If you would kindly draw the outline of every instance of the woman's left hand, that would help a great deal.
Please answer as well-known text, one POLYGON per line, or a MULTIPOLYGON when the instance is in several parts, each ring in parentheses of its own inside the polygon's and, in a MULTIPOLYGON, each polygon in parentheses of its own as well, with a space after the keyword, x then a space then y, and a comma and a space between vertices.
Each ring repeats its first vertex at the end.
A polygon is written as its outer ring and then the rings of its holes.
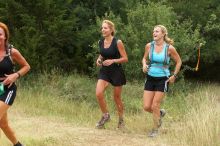
POLYGON ((103 61, 102 65, 104 66, 108 66, 114 63, 114 59, 108 59, 104 61, 103 61))
POLYGON ((170 83, 174 83, 176 78, 173 74, 172 76, 169 77, 168 82, 170 83))
POLYGON ((5 75, 6 77, 4 81, 3 82, 4 85, 8 85, 9 87, 16 81, 19 76, 17 73, 13 73, 8 75, 6 73, 5 75))

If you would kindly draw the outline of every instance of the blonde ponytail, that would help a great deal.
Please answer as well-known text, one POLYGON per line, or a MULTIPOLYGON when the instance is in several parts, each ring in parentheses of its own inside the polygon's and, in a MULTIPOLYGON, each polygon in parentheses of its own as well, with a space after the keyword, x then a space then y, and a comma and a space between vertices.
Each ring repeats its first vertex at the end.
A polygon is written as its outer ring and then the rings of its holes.
POLYGON ((169 38, 166 34, 164 37, 165 42, 168 44, 169 44, 173 45, 174 43, 173 39, 169 38))

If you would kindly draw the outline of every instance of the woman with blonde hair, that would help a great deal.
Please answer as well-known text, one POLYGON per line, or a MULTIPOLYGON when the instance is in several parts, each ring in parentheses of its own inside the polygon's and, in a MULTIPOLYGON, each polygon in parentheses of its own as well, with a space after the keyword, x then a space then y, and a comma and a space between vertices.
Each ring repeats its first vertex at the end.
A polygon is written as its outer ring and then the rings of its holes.
POLYGON ((160 105, 162 100, 163 100, 165 94, 168 90, 168 84, 170 83, 174 83, 174 82, 181 67, 182 62, 180 57, 176 50, 173 46, 173 40, 168 37, 168 33, 166 27, 162 25, 156 25, 153 30, 153 41, 147 44, 145 48, 145 52, 142 61, 143 68, 143 72, 146 73, 146 80, 144 88, 143 101, 143 106, 144 110, 153 114, 154 127, 153 128, 148 135, 149 137, 153 137, 157 135, 158 134, 158 130, 162 123, 162 118, 165 116, 166 112, 164 109, 160 109, 160 105), (169 68, 169 64, 171 58, 175 61, 175 69, 173 73, 171 75, 169 68))
POLYGON ((118 129, 124 127, 123 112, 123 104, 121 98, 122 86, 126 84, 126 81, 123 69, 121 64, 127 62, 128 62, 128 60, 126 52, 123 44, 121 40, 119 40, 114 37, 115 33, 115 30, 114 23, 108 20, 104 20, 102 23, 102 27, 101 32, 103 37, 99 42, 100 55, 99 56, 96 62, 97 66, 101 66, 98 76, 98 80, 96 88, 96 95, 100 108, 102 112, 102 116, 100 120, 97 122, 96 127, 98 128, 102 128, 106 122, 110 121, 110 115, 108 111, 106 103, 104 97, 104 93, 109 84, 109 83, 114 87, 113 90, 113 97, 116 104, 117 109, 119 117, 118 125, 118 129))
POLYGON ((30 67, 26 60, 25 59, 20 53, 20 52, 8 43, 9 37, 9 32, 8 28, 4 23, 0 22, 0 127, 7 137, 14 145, 15 146, 23 146, 17 139, 12 129, 9 125, 8 120, 8 116, 7 112, 8 110, 12 105, 16 96, 17 86, 16 88, 15 82, 18 78, 24 75, 29 71, 30 67), (14 66, 16 62, 20 67, 19 71, 14 72, 14 66))

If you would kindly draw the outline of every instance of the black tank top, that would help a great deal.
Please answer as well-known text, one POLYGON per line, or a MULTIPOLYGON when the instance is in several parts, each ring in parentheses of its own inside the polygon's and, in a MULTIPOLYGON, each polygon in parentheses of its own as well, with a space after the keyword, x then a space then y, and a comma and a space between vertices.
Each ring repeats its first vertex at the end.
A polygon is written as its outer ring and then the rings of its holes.
POLYGON ((110 59, 116 59, 120 58, 120 54, 118 50, 117 43, 117 39, 114 37, 112 40, 111 44, 110 44, 109 48, 104 48, 104 38, 99 41, 99 43, 100 53, 103 58, 103 60, 110 59))
POLYGON ((6 50, 6 55, 4 57, 0 62, 0 77, 5 77, 5 74, 9 74, 14 73, 14 65, 10 57, 11 55, 11 50, 10 48, 7 52, 6 50))

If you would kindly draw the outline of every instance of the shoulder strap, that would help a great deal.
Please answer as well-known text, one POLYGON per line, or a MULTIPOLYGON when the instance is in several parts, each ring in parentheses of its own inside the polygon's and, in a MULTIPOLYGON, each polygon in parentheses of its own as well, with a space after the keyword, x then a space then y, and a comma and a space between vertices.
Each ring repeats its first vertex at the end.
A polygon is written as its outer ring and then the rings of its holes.
POLYGON ((164 65, 168 65, 168 54, 169 44, 166 44, 165 48, 165 52, 164 65))
POLYGON ((113 41, 115 49, 116 47, 118 51, 118 46, 117 45, 118 39, 114 37, 113 39, 115 39, 113 41))
POLYGON ((118 56, 116 57, 120 57, 120 53, 119 52, 117 42, 118 44, 118 39, 114 37, 113 40, 113 42, 112 42, 115 49, 116 49, 117 53, 118 56))
POLYGON ((98 44, 101 49, 103 42, 104 38, 103 40, 103 38, 99 40, 98 43, 98 44))
POLYGON ((150 45, 149 58, 150 64, 152 64, 153 60, 154 45, 155 43, 153 40, 150 45))

